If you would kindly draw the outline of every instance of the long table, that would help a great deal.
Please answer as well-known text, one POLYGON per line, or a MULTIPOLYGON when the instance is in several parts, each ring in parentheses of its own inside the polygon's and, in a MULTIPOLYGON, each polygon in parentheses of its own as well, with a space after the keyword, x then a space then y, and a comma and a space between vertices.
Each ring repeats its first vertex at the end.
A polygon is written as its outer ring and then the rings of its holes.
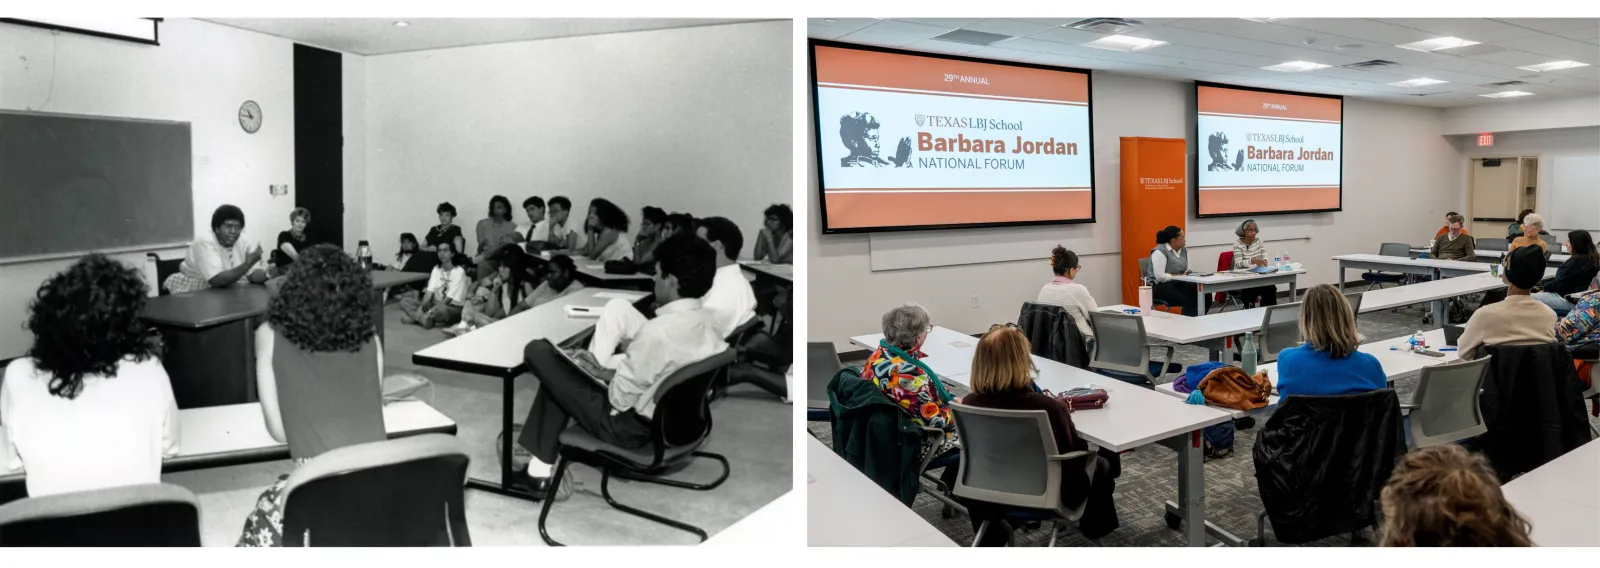
POLYGON ((954 547, 958 545, 814 438, 807 436, 807 542, 809 546, 937 547, 954 547))
POLYGON ((1194 309, 1195 313, 1204 314, 1205 299, 1207 294, 1252 288, 1263 286, 1275 286, 1279 284, 1288 284, 1291 301, 1297 298, 1297 277, 1308 272, 1302 268, 1301 270, 1281 271, 1266 274, 1258 274, 1247 271, 1225 271, 1206 276, 1188 275, 1173 276, 1172 280, 1195 283, 1197 291, 1194 309))
MULTIPOLYGON (((267 431, 260 403, 249 403, 179 410, 181 435, 178 455, 163 459, 162 472, 167 473, 287 459, 289 455, 288 444, 274 440, 267 431)), ((389 439, 432 433, 456 434, 457 427, 454 421, 422 401, 399 401, 385 404, 382 411, 389 439)), ((21 482, 25 479, 25 470, 6 471, 6 463, 0 462, 0 485, 21 482)), ((4 429, 0 427, 0 455, 5 455, 5 444, 9 443, 4 429)))
POLYGON ((1515 509, 1531 522, 1532 528, 1531 537, 1535 545, 1543 547, 1560 546, 1600 547, 1600 439, 1596 439, 1504 485, 1501 491, 1515 509))
POLYGON ((497 482, 475 479, 468 479, 468 486, 503 495, 527 499, 532 495, 512 488, 513 424, 513 410, 515 379, 527 371, 524 355, 527 344, 537 339, 547 339, 559 346, 585 336, 595 323, 595 318, 571 318, 564 313, 564 306, 601 307, 613 298, 626 299, 638 305, 649 300, 652 295, 643 292, 596 288, 584 288, 481 328, 414 353, 412 357, 413 365, 438 368, 501 379, 502 389, 501 479, 497 482))
MULTIPOLYGON (((1120 452, 1157 442, 1178 452, 1178 502, 1166 502, 1166 519, 1175 528, 1180 521, 1186 528, 1186 538, 1188 546, 1204 546, 1207 533, 1227 543, 1237 545, 1240 540, 1205 520, 1203 453, 1200 435, 1203 428, 1229 420, 1228 413, 1207 407, 1187 404, 1111 378, 1034 355, 1033 360, 1039 371, 1036 383, 1042 388, 1057 392, 1093 385, 1108 390, 1110 401, 1105 408, 1074 413, 1072 417, 1079 435, 1099 447, 1120 452)), ((978 339, 943 327, 935 327, 924 342, 923 350, 927 356, 921 360, 944 379, 963 384, 969 384, 973 356, 978 339)), ((852 337, 852 343, 874 349, 882 340, 882 333, 852 337)))
POLYGON ((788 284, 793 284, 794 264, 774 264, 767 262, 748 260, 742 260, 738 262, 743 269, 756 275, 758 279, 772 279, 788 284))
MULTIPOLYGON (((1475 254, 1478 258, 1478 262, 1491 262, 1500 260, 1506 253, 1506 251, 1496 250, 1476 249, 1475 254)), ((1557 265, 1565 262, 1571 258, 1570 254, 1564 253, 1554 253, 1547 260, 1548 264, 1557 265)), ((1414 247, 1409 250, 1413 254, 1429 253, 1431 250, 1427 248, 1414 247)))

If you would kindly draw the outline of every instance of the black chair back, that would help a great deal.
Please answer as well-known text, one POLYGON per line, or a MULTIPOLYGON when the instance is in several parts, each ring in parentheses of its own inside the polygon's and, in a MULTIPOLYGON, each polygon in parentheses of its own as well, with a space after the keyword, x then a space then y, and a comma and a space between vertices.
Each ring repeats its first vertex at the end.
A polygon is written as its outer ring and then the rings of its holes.
POLYGON ((730 348, 679 369, 663 380, 655 394, 655 409, 651 418, 657 464, 661 462, 666 450, 691 446, 699 446, 712 430, 712 416, 710 408, 710 387, 733 363, 736 352, 730 348))
POLYGON ((0 506, 0 547, 201 547, 199 503, 196 497, 184 487, 167 484, 147 484, 28 498, 0 506))
POLYGON ((416 547, 421 546, 471 546, 464 510, 464 489, 469 458, 464 445, 452 435, 431 434, 343 447, 315 457, 293 473, 284 491, 283 524, 283 546, 351 547, 358 546, 416 547))
POLYGON ((1394 390, 1386 388, 1359 394, 1330 396, 1288 395, 1258 435, 1252 453, 1258 489, 1278 542, 1296 544, 1356 531, 1376 523, 1378 495, 1392 473, 1396 458, 1406 452, 1399 401, 1394 390))
POLYGON ((1487 432, 1479 437, 1479 445, 1503 482, 1534 469, 1590 441, 1592 436, 1584 407, 1583 394, 1585 387, 1578 377, 1570 354, 1562 344, 1553 342, 1544 344, 1485 346, 1484 353, 1493 357, 1490 372, 1479 400, 1487 432))
POLYGON ((183 258, 167 259, 161 259, 153 253, 149 253, 149 256, 156 257, 157 279, 158 295, 170 295, 170 291, 165 288, 165 282, 167 278, 180 271, 183 258))

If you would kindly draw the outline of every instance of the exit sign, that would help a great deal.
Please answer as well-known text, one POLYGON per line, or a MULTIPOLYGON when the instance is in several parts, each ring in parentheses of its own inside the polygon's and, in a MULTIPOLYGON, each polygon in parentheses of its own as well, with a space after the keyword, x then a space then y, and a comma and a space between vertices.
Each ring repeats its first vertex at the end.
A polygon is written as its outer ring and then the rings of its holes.
POLYGON ((1493 146, 1493 133, 1479 133, 1477 142, 1478 146, 1483 147, 1493 146))

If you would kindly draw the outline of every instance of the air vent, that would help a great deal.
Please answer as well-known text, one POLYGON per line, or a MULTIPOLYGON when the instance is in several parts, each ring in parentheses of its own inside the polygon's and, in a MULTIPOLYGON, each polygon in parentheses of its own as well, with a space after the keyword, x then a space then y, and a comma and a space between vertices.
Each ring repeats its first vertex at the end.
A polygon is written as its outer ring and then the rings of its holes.
POLYGON ((1011 39, 1015 36, 959 29, 931 38, 934 39, 972 45, 986 46, 1011 39))
POLYGON ((1142 21, 1129 19, 1115 18, 1089 18, 1061 26, 1066 28, 1112 34, 1121 34, 1145 25, 1142 21))
POLYGON ((1522 85, 1529 84, 1525 82, 1517 80, 1508 81, 1479 85, 1485 87, 1492 88, 1522 85))
POLYGON ((1398 63, 1386 60, 1371 60, 1345 65, 1341 67, 1349 69, 1372 69, 1397 66, 1398 63))

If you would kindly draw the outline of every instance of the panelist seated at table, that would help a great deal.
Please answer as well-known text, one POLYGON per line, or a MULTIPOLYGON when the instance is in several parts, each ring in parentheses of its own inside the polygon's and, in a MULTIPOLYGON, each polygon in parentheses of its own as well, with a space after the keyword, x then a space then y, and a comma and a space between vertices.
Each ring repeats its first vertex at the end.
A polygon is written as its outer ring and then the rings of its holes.
POLYGON ((1155 284, 1152 291, 1155 299, 1161 300, 1170 306, 1180 306, 1185 316, 1194 317, 1200 316, 1209 306, 1209 298, 1198 298, 1207 306, 1199 311, 1195 308, 1198 291, 1195 283, 1172 280, 1173 276, 1185 275, 1190 273, 1186 244, 1186 234, 1180 227, 1169 226, 1157 233, 1156 238, 1157 246, 1151 250, 1150 256, 1155 284))
POLYGON ((759 262, 768 262, 774 264, 792 264, 792 211, 786 204, 774 204, 765 210, 763 228, 756 241, 754 249, 754 259, 759 262))
POLYGON ((403 313, 402 323, 419 325, 425 329, 456 324, 460 319, 467 293, 468 278, 463 268, 455 264, 456 255, 452 244, 448 242, 441 242, 436 245, 440 263, 432 270, 429 281, 420 298, 413 294, 401 298, 400 307, 403 313))
MULTIPOLYGON (((331 245, 317 245, 303 252, 268 305, 267 321, 255 331, 256 380, 265 427, 275 441, 286 443, 296 468, 321 453, 342 447, 388 439, 382 409, 383 352, 371 314, 371 276, 358 262, 331 245)), ((279 546, 281 542, 283 493, 291 473, 284 473, 261 494, 244 527, 238 546, 279 546)))
POLYGON ((715 271, 714 250, 707 244, 689 235, 676 235, 657 247, 657 274, 653 277, 655 297, 660 304, 654 319, 646 319, 625 300, 615 299, 608 303, 596 323, 588 350, 553 352, 549 341, 531 341, 525 352, 531 373, 539 378, 539 386, 517 442, 533 454, 525 471, 515 479, 529 484, 530 493, 542 499, 552 491, 549 481, 560 447, 558 436, 571 420, 604 442, 627 448, 641 448, 649 445, 655 393, 660 381, 684 366, 729 349, 712 313, 702 308, 700 299, 711 287, 715 271), (558 359, 575 361, 581 372, 565 366, 551 368, 550 362, 558 359))
MULTIPOLYGON (((1237 270, 1249 269, 1268 266, 1269 261, 1264 241, 1260 240, 1258 223, 1253 219, 1247 219, 1238 226, 1235 232, 1238 239, 1233 246, 1233 260, 1231 268, 1237 270)), ((1249 288, 1240 291, 1242 301, 1247 306, 1276 306, 1276 286, 1269 285, 1249 288)))
POLYGON ((1445 233, 1436 236, 1429 252, 1431 258, 1447 260, 1461 260, 1471 262, 1476 260, 1474 239, 1467 234, 1463 228, 1464 217, 1453 214, 1448 220, 1445 233))
POLYGON ((1572 252, 1570 258, 1561 264, 1553 278, 1534 293, 1533 297, 1552 309, 1558 317, 1565 317, 1572 309, 1574 304, 1565 297, 1570 294, 1583 291, 1600 271, 1600 255, 1589 232, 1585 230, 1576 230, 1569 232, 1568 237, 1572 252))
POLYGON ((716 270, 713 285, 703 299, 705 309, 716 314, 716 321, 722 333, 726 336, 755 316, 756 298, 751 283, 745 278, 742 267, 736 262, 744 241, 740 229, 731 220, 721 217, 710 217, 701 220, 695 234, 710 245, 716 253, 716 270))
POLYGON ((0 472, 26 469, 26 490, 31 497, 132 485, 159 483, 163 456, 176 456, 180 448, 180 420, 170 380, 139 318, 149 291, 140 271, 97 254, 90 254, 43 283, 29 306, 27 325, 34 341, 26 356, 7 365, 0 387, 0 421, 6 439, 0 441, 0 472))
POLYGON ((311 246, 306 231, 311 219, 309 210, 305 208, 296 208, 290 213, 291 228, 278 234, 276 247, 271 253, 271 269, 268 276, 276 276, 284 274, 292 264, 298 258, 299 252, 311 246))
POLYGON ((1542 249, 1530 246, 1511 251, 1507 254, 1501 278, 1507 285, 1505 299, 1479 308, 1470 318, 1457 342, 1461 359, 1475 359, 1480 356, 1479 349, 1486 345, 1542 344, 1555 341, 1554 329, 1557 320, 1554 311, 1531 296, 1531 290, 1539 281, 1545 270, 1545 261, 1542 249))
POLYGON ((1310 289, 1303 300, 1299 322, 1300 332, 1305 343, 1279 352, 1277 390, 1282 395, 1339 395, 1363 393, 1388 387, 1388 378, 1379 361, 1372 355, 1359 351, 1360 341, 1353 312, 1345 297, 1334 286, 1323 284, 1310 289))
POLYGON ((1532 547, 1530 523, 1505 498, 1495 473, 1482 454, 1472 453, 1456 444, 1445 444, 1408 452, 1400 460, 1381 493, 1380 500, 1384 521, 1379 544, 1384 547, 1532 547))
MULTIPOLYGON (((1436 239, 1451 231, 1449 226, 1451 217, 1459 216, 1458 212, 1450 211, 1444 216, 1445 220, 1445 224, 1438 229, 1434 237, 1436 239)), ((1466 229, 1461 229, 1459 233, 1470 236, 1466 229)))
POLYGON ((265 254, 260 245, 242 234, 245 227, 245 214, 235 205, 222 205, 214 211, 211 222, 211 232, 201 236, 191 243, 178 272, 167 278, 163 285, 173 294, 230 286, 245 281, 257 284, 264 283, 268 278, 265 254))

